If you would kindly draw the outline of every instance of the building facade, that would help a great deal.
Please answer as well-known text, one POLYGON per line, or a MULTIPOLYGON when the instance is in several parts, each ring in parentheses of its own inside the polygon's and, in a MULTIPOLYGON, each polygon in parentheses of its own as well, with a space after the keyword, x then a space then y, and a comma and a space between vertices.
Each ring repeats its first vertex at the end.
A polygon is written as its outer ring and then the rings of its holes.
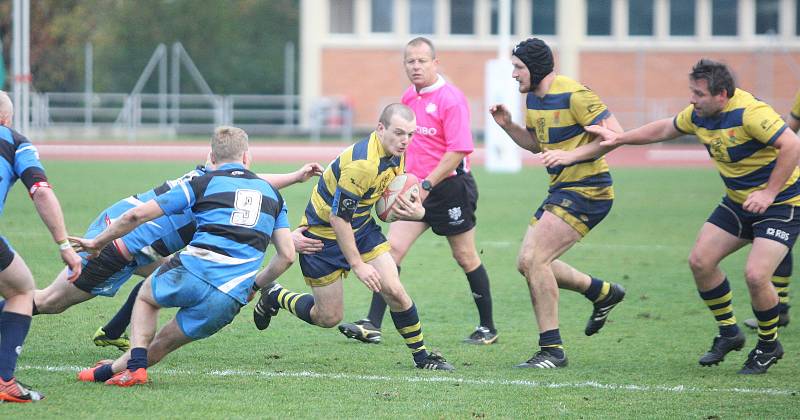
MULTIPOLYGON (((782 114, 786 113, 795 93, 800 87, 800 0, 511 0, 511 42, 503 49, 508 52, 517 41, 532 36, 543 38, 553 47, 560 73, 576 78, 599 93, 626 128, 678 112, 688 101, 687 75, 693 63, 703 56, 727 62, 736 73, 739 86, 769 102, 782 114)), ((428 36, 437 47, 441 73, 464 91, 472 106, 474 130, 481 131, 483 109, 485 62, 498 56, 500 0, 301 0, 300 89, 306 111, 314 98, 321 96, 340 96, 352 108, 355 127, 362 129, 371 129, 382 106, 398 100, 408 84, 402 65, 402 51, 406 42, 414 36, 428 36)))

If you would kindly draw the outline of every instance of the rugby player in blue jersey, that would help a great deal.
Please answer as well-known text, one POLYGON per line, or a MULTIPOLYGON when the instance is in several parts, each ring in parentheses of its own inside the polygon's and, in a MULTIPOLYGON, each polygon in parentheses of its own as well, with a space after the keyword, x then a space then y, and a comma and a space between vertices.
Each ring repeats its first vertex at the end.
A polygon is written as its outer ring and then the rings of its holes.
MULTIPOLYGON (((191 239, 195 230, 193 215, 189 212, 162 217, 138 227, 128 234, 105 247, 97 258, 87 258, 87 253, 81 253, 83 271, 76 279, 68 280, 68 272, 65 268, 47 288, 34 291, 33 315, 46 314, 58 314, 75 305, 99 296, 113 297, 124 283, 134 274, 145 278, 163 263, 165 258, 183 248, 191 239)), ((133 207, 167 192, 170 188, 203 174, 213 166, 209 163, 205 166, 200 166, 177 179, 168 181, 148 191, 124 198, 103 211, 90 226, 84 236, 90 238, 100 233, 114 220, 133 207)), ((110 321, 96 331, 92 340, 96 346, 114 346, 123 351, 127 351, 130 344, 128 336, 124 334, 129 323, 133 305, 142 282, 140 281, 131 291, 125 303, 110 321)), ((307 163, 296 171, 285 174, 258 174, 279 189, 307 180, 322 173, 322 167, 316 163, 307 163)), ((5 301, 0 301, 0 309, 4 305, 5 301)))
POLYGON ((785 354, 778 338, 779 298, 771 279, 780 263, 790 250, 800 232, 800 167, 800 140, 771 107, 744 90, 736 88, 734 77, 726 65, 707 59, 703 59, 695 64, 689 77, 691 103, 675 117, 659 120, 621 134, 599 127, 587 127, 587 131, 599 135, 603 140, 599 145, 607 148, 625 144, 647 144, 676 138, 684 134, 693 134, 704 145, 715 164, 726 187, 726 194, 701 229, 688 261, 699 293, 714 316, 719 332, 708 351, 698 360, 703 367, 721 363, 730 351, 743 349, 745 337, 737 325, 732 304, 732 293, 727 277, 719 265, 722 259, 751 243, 744 272, 758 329, 758 342, 745 361, 741 374, 763 374, 785 354))
MULTIPOLYGON (((67 241, 67 234, 59 202, 52 190, 38 156, 36 149, 24 136, 10 128, 13 117, 13 105, 6 92, 0 91, 0 184, 0 212, 2 212, 8 193, 17 179, 21 180, 28 191, 38 213, 59 247, 61 258, 71 271, 70 279, 75 280, 81 273, 80 257, 72 250, 67 241)), ((17 381, 14 375, 18 358, 31 323, 32 305, 35 284, 31 272, 21 257, 10 246, 4 238, 0 235, 0 294, 6 299, 0 313, 0 402, 29 402, 41 400, 44 396, 17 381)))
POLYGON ((194 216, 197 228, 190 242, 183 251, 175 255, 143 283, 133 308, 131 349, 112 363, 106 363, 81 371, 77 378, 82 381, 103 381, 110 385, 127 386, 145 383, 147 379, 147 368, 181 346, 212 335, 231 322, 242 306, 248 302, 259 287, 273 281, 293 263, 295 255, 285 204, 277 189, 248 169, 251 161, 246 132, 234 127, 218 127, 211 141, 211 161, 216 169, 176 185, 166 192, 126 212, 93 239, 70 238, 76 249, 97 256, 108 245, 145 223, 159 217, 191 212, 194 216), (158 313, 161 307, 180 307, 174 318, 156 333, 158 313), (269 242, 278 250, 257 283, 256 279, 269 242))

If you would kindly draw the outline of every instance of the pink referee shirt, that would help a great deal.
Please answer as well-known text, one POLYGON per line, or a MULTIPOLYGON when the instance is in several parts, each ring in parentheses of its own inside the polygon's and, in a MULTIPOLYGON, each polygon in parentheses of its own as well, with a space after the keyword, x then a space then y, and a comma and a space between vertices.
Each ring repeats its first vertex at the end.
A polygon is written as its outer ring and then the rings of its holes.
MULTIPOLYGON (((469 154, 473 151, 474 147, 470 124, 470 115, 468 103, 462 92, 439 75, 437 81, 432 85, 423 89, 418 93, 413 85, 406 90, 402 98, 402 103, 410 107, 416 115, 417 130, 406 152, 406 171, 413 174, 423 181, 436 166, 446 152, 462 152, 467 153, 460 166, 465 173, 469 171, 469 154)), ((455 175, 455 170, 449 176, 455 175)))

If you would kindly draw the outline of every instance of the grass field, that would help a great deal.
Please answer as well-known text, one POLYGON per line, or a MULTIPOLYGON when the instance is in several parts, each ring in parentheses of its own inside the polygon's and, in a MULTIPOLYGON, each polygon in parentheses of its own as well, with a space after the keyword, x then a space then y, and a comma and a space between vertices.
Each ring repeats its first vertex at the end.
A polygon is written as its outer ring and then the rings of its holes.
MULTIPOLYGON (((582 296, 569 292, 561 293, 561 332, 570 361, 569 368, 553 371, 511 369, 534 353, 538 337, 526 286, 514 267, 517 250, 532 211, 546 192, 546 177, 542 168, 527 168, 519 174, 498 175, 476 170, 481 196, 479 204, 478 246, 491 278, 499 343, 485 347, 466 346, 460 342, 477 324, 477 315, 465 278, 449 254, 447 241, 428 233, 418 241, 403 265, 403 281, 418 307, 428 346, 440 351, 457 367, 454 373, 418 371, 412 367, 410 355, 387 317, 384 323, 384 344, 367 345, 343 338, 337 331, 312 327, 282 312, 267 331, 259 332, 253 327, 250 304, 232 324, 213 337, 179 350, 150 371, 150 384, 132 390, 76 382, 74 373, 99 359, 118 356, 116 350, 97 348, 91 343, 91 334, 111 316, 134 282, 127 284, 115 299, 97 298, 57 316, 36 316, 21 359, 17 377, 47 394, 47 401, 33 405, 0 406, 0 418, 176 417, 209 418, 363 418, 386 417, 443 418, 741 418, 797 418, 800 378, 798 321, 780 331, 786 357, 765 375, 747 378, 736 374, 747 352, 732 353, 720 367, 702 368, 696 363, 717 332, 713 318, 698 297, 686 261, 698 229, 722 196, 722 183, 712 169, 615 169, 617 199, 611 215, 563 259, 594 276, 621 282, 628 290, 627 298, 614 312, 602 333, 586 338, 582 330, 592 307, 582 296)), ((49 162, 48 174, 63 205, 71 233, 82 233, 99 211, 118 199, 184 173, 190 167, 184 163, 100 163, 88 162, 49 162)), ((41 288, 48 284, 60 268, 57 251, 20 186, 10 193, 0 229, 30 266, 41 288)), ((734 290, 734 304, 739 320, 753 316, 742 274, 745 254, 741 251, 723 262, 734 290)), ((368 290, 353 276, 345 281, 346 321, 364 316, 369 300, 368 290)), ((311 185, 301 185, 284 190, 293 223, 298 222, 311 185)), ((280 281, 291 289, 307 290, 296 265, 280 281)), ((258 165, 257 171, 280 172, 294 167, 286 165, 258 165)), ((747 351, 755 344, 756 335, 748 331, 747 351)), ((163 321, 175 313, 165 309, 163 321)))

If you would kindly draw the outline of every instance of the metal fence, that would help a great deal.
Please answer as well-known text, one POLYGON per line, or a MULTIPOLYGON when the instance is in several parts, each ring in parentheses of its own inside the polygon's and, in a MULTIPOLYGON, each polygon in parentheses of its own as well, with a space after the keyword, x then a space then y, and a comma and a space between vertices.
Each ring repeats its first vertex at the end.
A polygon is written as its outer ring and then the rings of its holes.
POLYGON ((353 129, 352 109, 344 99, 339 97, 320 97, 310 105, 308 123, 303 124, 300 96, 294 95, 265 95, 145 94, 95 93, 88 95, 82 92, 66 93, 45 92, 31 94, 31 128, 45 130, 64 128, 83 128, 95 130, 106 130, 113 129, 117 132, 126 132, 134 137, 139 130, 153 130, 170 135, 207 134, 218 125, 233 125, 244 129, 249 133, 259 135, 305 135, 317 140, 323 136, 338 136, 348 140, 352 137, 353 129))

